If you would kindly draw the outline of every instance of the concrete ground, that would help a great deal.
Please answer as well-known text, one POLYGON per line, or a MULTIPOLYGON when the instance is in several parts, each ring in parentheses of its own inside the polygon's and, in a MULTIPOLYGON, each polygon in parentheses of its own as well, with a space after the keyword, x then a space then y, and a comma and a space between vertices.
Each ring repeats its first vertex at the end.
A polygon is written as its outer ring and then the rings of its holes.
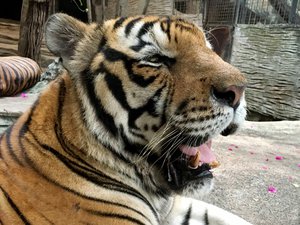
MULTIPOLYGON (((211 194, 204 199, 206 201, 228 210, 244 218, 255 225, 300 225, 300 121, 262 122, 249 122, 247 121, 244 126, 237 134, 227 137, 218 136, 213 142, 213 146, 221 164, 215 171, 215 187, 211 194), (273 192, 267 190, 268 188, 273 188, 273 192)), ((10 98, 0 98, 0 134, 11 121, 11 118, 16 116, 30 106, 35 100, 37 95, 30 95, 10 98)))
POLYGON ((243 129, 233 136, 224 137, 220 136, 214 141, 213 146, 221 164, 215 171, 215 187, 211 194, 203 200, 211 203, 228 210, 242 217, 255 225, 300 225, 300 121, 282 121, 280 122, 246 122, 243 129))

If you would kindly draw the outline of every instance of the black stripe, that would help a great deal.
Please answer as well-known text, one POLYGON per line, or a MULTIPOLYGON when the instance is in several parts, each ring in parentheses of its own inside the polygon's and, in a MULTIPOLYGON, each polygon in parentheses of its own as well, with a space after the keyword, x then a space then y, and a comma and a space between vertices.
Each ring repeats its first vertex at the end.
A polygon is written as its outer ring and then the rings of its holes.
MULTIPOLYGON (((59 160, 68 168, 73 172, 81 177, 86 180, 95 184, 103 187, 110 190, 128 194, 137 198, 144 202, 151 210, 157 218, 157 214, 152 206, 149 201, 140 194, 137 191, 123 183, 117 181, 98 170, 96 171, 90 169, 84 166, 80 165, 61 154, 56 150, 49 146, 42 144, 33 133, 29 131, 39 146, 51 153, 59 160)), ((27 157, 28 162, 30 163, 33 168, 35 168, 32 161, 27 157)), ((42 176, 49 181, 49 178, 42 176)), ((31 141, 27 139, 28 142, 32 144, 31 141)), ((40 169, 36 169, 37 171, 40 169)))
MULTIPOLYGON (((86 180, 100 186, 113 191, 116 191, 130 195, 139 199, 145 203, 152 211, 156 218, 158 218, 156 212, 152 206, 149 201, 140 194, 130 187, 125 184, 111 178, 99 171, 94 171, 78 164, 61 154, 56 150, 47 145, 41 144, 31 131, 31 134, 39 145, 46 150, 51 153, 59 160, 68 168, 73 172, 81 177, 86 180)), ((110 202, 100 199, 94 198, 78 193, 75 191, 63 186, 55 181, 50 179, 43 174, 41 174, 39 169, 35 167, 32 161, 27 157, 28 161, 35 170, 37 172, 42 176, 48 181, 75 194, 88 199, 91 200, 103 203, 111 204, 115 205, 129 209, 138 213, 135 209, 123 204, 110 202)), ((30 140, 26 140, 31 144, 30 140)))
MULTIPOLYGON (((64 164, 73 164, 79 168, 89 170, 87 171, 92 172, 103 177, 105 177, 105 179, 112 179, 102 173, 100 175, 99 171, 94 171, 90 169, 79 165, 74 162, 73 162, 66 157, 61 154, 57 151, 53 149, 49 146, 44 145, 36 138, 35 134, 31 133, 37 143, 45 149, 46 149, 51 152, 58 158, 62 161, 67 162, 64 164)), ((62 113, 64 102, 64 101, 66 90, 65 84, 63 80, 60 80, 60 87, 58 97, 58 104, 57 109, 58 107, 57 118, 58 116, 57 120, 59 120, 59 124, 56 123, 55 126, 61 128, 61 125, 60 125, 62 118, 62 113)), ((56 133, 59 138, 61 136, 57 133, 63 134, 63 130, 59 129, 61 130, 56 130, 56 133)), ((22 128, 24 129, 23 133, 26 130, 28 130, 28 125, 27 128, 22 128)), ((88 165, 87 163, 84 164, 88 165)), ((77 159, 79 158, 78 156, 77 159)))
POLYGON ((121 60, 126 60, 127 57, 128 56, 123 53, 115 49, 107 47, 106 47, 102 49, 102 53, 104 54, 106 60, 111 61, 109 62, 113 62, 121 60))
POLYGON ((132 20, 126 25, 125 29, 125 33, 126 37, 128 37, 131 31, 135 24, 141 20, 142 18, 143 17, 139 17, 137 18, 132 20))
POLYGON ((11 84, 13 81, 14 85, 14 88, 12 84, 13 91, 12 89, 11 95, 13 95, 19 92, 20 88, 20 80, 21 82, 20 77, 21 77, 16 69, 12 66, 15 66, 8 63, 3 63, 7 65, 5 66, 8 66, 10 73, 11 78, 10 76, 10 78, 14 80, 11 80, 11 84), (13 72, 15 76, 15 78, 13 78, 13 74, 10 72, 13 72), (13 89, 16 88, 15 90, 13 89))
POLYGON ((141 87, 146 87, 153 83, 155 81, 156 77, 157 76, 151 76, 147 78, 144 77, 144 76, 133 73, 130 73, 129 76, 130 80, 134 82, 140 86, 141 87))
POLYGON ((23 80, 24 89, 26 89, 32 85, 33 84, 33 80, 35 80, 36 74, 35 76, 36 69, 32 66, 30 61, 21 59, 20 60, 16 59, 15 62, 21 66, 19 67, 22 67, 26 72, 26 77, 29 77, 30 79, 24 83, 25 80, 23 80), (32 73, 32 75, 29 74, 32 73))
MULTIPOLYGON (((124 147, 127 152, 129 152, 134 155, 140 154, 144 148, 144 145, 139 144, 131 142, 125 134, 123 126, 121 124, 120 129, 120 134, 121 136, 125 147, 124 147)), ((139 175, 141 174, 136 174, 139 175)))
MULTIPOLYGON (((128 215, 124 215, 113 213, 108 213, 97 211, 86 209, 85 210, 85 211, 93 215, 104 217, 107 217, 116 219, 125 220, 130 222, 134 224, 143 225, 145 225, 146 224, 140 221, 135 218, 129 217, 128 215)), ((121 222, 117 224, 122 224, 122 222, 121 222)))
POLYGON ((113 95, 116 99, 121 105, 125 110, 130 111, 131 109, 128 103, 126 98, 126 94, 124 90, 123 91, 123 86, 121 80, 115 75, 107 71, 104 66, 102 66, 105 72, 106 72, 105 76, 105 80, 107 84, 108 88, 109 88, 113 95))
POLYGON ((118 132, 118 130, 115 124, 114 119, 110 114, 108 114, 102 105, 100 99, 96 96, 94 82, 95 74, 93 74, 89 69, 85 69, 80 75, 81 81, 89 98, 90 103, 91 105, 94 109, 97 117, 102 123, 109 132, 115 137, 117 136, 118 132))
POLYGON ((157 97, 159 98, 163 89, 166 87, 164 86, 157 90, 153 97, 149 99, 147 103, 139 108, 133 109, 128 104, 125 91, 123 89, 122 83, 120 79, 115 75, 111 73, 109 73, 102 65, 103 71, 106 71, 105 80, 110 90, 116 99, 121 104, 124 109, 128 111, 129 115, 128 123, 129 127, 133 128, 137 128, 135 124, 136 119, 140 116, 145 112, 147 112, 152 116, 156 117, 159 116, 155 110, 156 103, 153 99, 157 97))
POLYGON ((139 38, 139 43, 137 45, 129 47, 133 50, 137 52, 138 52, 143 48, 148 45, 151 45, 151 43, 143 41, 141 38, 142 36, 148 32, 149 32, 149 31, 158 20, 152 22, 148 22, 144 23, 144 24, 140 29, 140 30, 137 35, 137 38, 139 38))
MULTIPOLYGON (((125 208, 132 211, 136 213, 147 220, 149 223, 154 222, 149 219, 149 218, 145 216, 141 210, 137 210, 133 208, 128 206, 129 205, 124 205, 119 203, 115 203, 103 200, 101 202, 105 204, 108 204, 121 207, 124 208, 125 208)), ((86 209, 82 208, 82 210, 86 211, 94 215, 98 215, 100 212, 101 214, 101 212, 94 210, 86 209)))
POLYGON ((87 166, 91 168, 91 166, 83 160, 77 155, 76 156, 75 151, 70 150, 72 149, 76 149, 77 152, 84 152, 84 150, 80 149, 78 149, 73 145, 71 143, 67 142, 67 140, 63 135, 64 132, 63 132, 61 124, 62 122, 62 116, 64 104, 64 101, 66 92, 66 88, 64 80, 60 80, 59 91, 58 97, 57 102, 58 100, 57 113, 57 119, 55 122, 54 128, 56 136, 57 139, 60 144, 65 152, 74 158, 87 166), (72 145, 71 147, 69 146, 72 145))
POLYGON ((132 65, 138 61, 132 60, 125 60, 124 62, 124 66, 125 66, 129 76, 130 80, 141 87, 146 87, 148 86, 155 81, 156 77, 155 75, 151 76, 147 78, 146 78, 142 75, 134 73, 132 69, 132 65))
MULTIPOLYGON (((62 114, 62 113, 64 98, 66 90, 64 83, 60 86, 59 96, 59 100, 58 115, 58 119, 59 123, 56 123, 55 128, 57 137, 61 145, 66 152, 70 154, 90 169, 91 169, 92 172, 97 173, 98 171, 93 167, 89 164, 84 161, 73 152, 75 151, 70 150, 70 146, 69 148, 70 143, 66 143, 67 139, 63 137, 64 132, 63 131, 61 126, 62 114)), ((117 152, 111 148, 111 152, 115 154, 120 159, 126 163, 130 163, 132 162, 127 159, 125 159, 123 155, 121 155, 117 152)), ((145 178, 141 175, 135 167, 136 175, 142 179, 144 179, 145 178)), ((135 148, 142 149, 140 148, 145 146, 135 146, 135 148)), ((76 147, 72 145, 71 149, 77 148, 76 147)), ((76 150, 81 152, 84 150, 76 150)), ((131 176, 127 178, 131 179, 131 176)), ((122 126, 121 129, 122 131, 122 126)), ((145 137, 140 137, 143 138, 145 137)))
POLYGON ((2 65, 1 70, 2 68, 2 74, 4 78, 4 82, 6 83, 6 93, 3 95, 0 96, 9 96, 11 94, 10 91, 11 87, 10 82, 11 84, 11 78, 10 71, 8 70, 6 71, 2 65))
MULTIPOLYGON (((119 203, 112 202, 97 198, 92 197, 82 194, 81 193, 64 186, 54 180, 51 179, 43 174, 41 174, 39 169, 34 166, 33 168, 34 168, 36 172, 49 182, 63 189, 68 192, 80 197, 93 201, 100 203, 112 205, 128 209, 133 211, 145 218, 145 219, 149 221, 149 219, 141 212, 127 205, 119 203)), ((156 219, 157 222, 158 220, 158 216, 156 212, 153 207, 152 207, 148 201, 146 202, 144 201, 144 202, 151 210, 156 219)), ((126 192, 121 192, 124 193, 126 192)), ((143 202, 143 199, 141 199, 142 200, 143 202)))
POLYGON ((126 17, 122 17, 118 19, 115 23, 113 28, 114 30, 120 27, 127 18, 126 17))
POLYGON ((24 76, 29 78, 26 82, 25 78, 24 80, 22 75, 21 78, 22 76, 22 82, 23 90, 25 90, 33 85, 36 78, 35 71, 35 70, 33 67, 31 71, 27 66, 29 66, 30 68, 30 66, 29 62, 24 62, 24 61, 20 63, 20 61, 17 61, 18 64, 19 62, 20 67, 21 67, 25 70, 26 76, 24 76))
MULTIPOLYGON (((176 59, 174 58, 169 57, 161 54, 155 53, 157 54, 154 54, 150 56, 148 57, 150 58, 152 58, 157 59, 155 60, 159 63, 162 63, 169 68, 176 63, 176 59)), ((155 66, 155 68, 160 68, 157 66, 155 66)), ((141 67, 144 65, 140 65, 141 67)), ((147 58, 146 59, 147 61, 147 58)))
POLYGON ((180 115, 182 112, 186 107, 189 103, 189 99, 186 99, 182 101, 177 108, 175 114, 180 115))
MULTIPOLYGON (((95 168, 87 168, 76 163, 70 160, 61 154, 57 151, 51 148, 50 146, 42 145, 35 135, 31 132, 29 128, 31 121, 33 112, 34 112, 37 105, 39 101, 36 101, 33 107, 27 120, 24 124, 20 130, 20 136, 24 136, 27 132, 32 135, 34 139, 38 144, 38 145, 42 147, 50 152, 63 162, 67 167, 77 174, 81 175, 84 178, 88 178, 87 180, 97 183, 100 181, 97 179, 100 175, 104 181, 111 180, 111 182, 103 182, 103 186, 109 189, 132 195, 144 202, 145 202, 152 211, 154 215, 158 218, 157 213, 149 202, 141 195, 134 190, 127 186, 107 176, 99 171, 92 170, 95 168), (115 185, 115 188, 111 187, 115 185)), ((59 94, 58 119, 61 123, 61 118, 63 107, 64 98, 66 89, 63 80, 61 80, 60 89, 59 94)), ((67 189, 71 192, 84 197, 84 196, 76 192, 64 187, 61 185, 51 180, 43 174, 40 173, 39 169, 36 168, 31 160, 25 154, 25 157, 27 160, 33 167, 37 172, 47 180, 65 189, 67 189)), ((89 197, 90 196, 85 196, 87 198, 91 200, 102 202, 109 204, 112 204, 127 208, 138 213, 135 209, 125 205, 117 203, 113 203, 89 197)), ((63 130, 57 130, 57 133, 63 134, 63 130)), ((30 144, 34 144, 26 137, 25 138, 30 144)), ((86 166, 90 164, 85 163, 86 166)), ((58 126, 61 128, 61 125, 58 126)))
POLYGON ((208 211, 207 208, 204 215, 204 219, 205 225, 209 225, 210 224, 209 221, 208 215, 208 211))
POLYGON ((184 221, 183 219, 182 225, 189 225, 190 223, 189 222, 191 217, 192 205, 190 205, 190 206, 184 217, 184 221))
POLYGON ((13 147, 12 149, 11 136, 14 130, 13 129, 13 128, 15 124, 11 125, 6 131, 6 141, 8 148, 8 152, 9 154, 19 165, 24 166, 22 162, 20 161, 16 155, 15 155, 13 147))
POLYGON ((8 82, 9 82, 8 86, 9 86, 8 92, 9 94, 7 95, 14 95, 15 90, 14 89, 15 87, 13 83, 13 75, 11 70, 9 69, 7 70, 8 74, 7 72, 8 76, 8 82))
POLYGON ((108 40, 104 37, 106 36, 103 36, 99 44, 98 48, 98 52, 102 51, 103 47, 106 45, 107 41, 108 40))
POLYGON ((117 191, 119 192, 128 194, 133 196, 145 202, 146 200, 145 198, 133 189, 125 184, 113 179, 110 177, 99 171, 94 171, 85 167, 80 165, 61 154, 56 150, 46 145, 42 145, 40 146, 49 152, 50 152, 60 161, 73 172, 81 177, 87 181, 91 182, 97 185, 113 191, 117 191))
POLYGON ((153 45, 151 43, 147 42, 144 41, 140 39, 138 44, 134 46, 132 46, 129 48, 137 52, 138 52, 143 48, 148 45, 153 45))
POLYGON ((170 34, 171 21, 169 17, 167 17, 166 21, 165 21, 167 25, 167 27, 165 31, 166 35, 167 34, 169 42, 171 39, 171 32, 170 34))
POLYGON ((2 154, 2 150, 1 146, 3 142, 2 142, 4 139, 4 133, 2 134, 0 134, 0 158, 3 159, 2 154))
POLYGON ((20 61, 24 63, 31 68, 32 71, 36 71, 36 68, 30 63, 32 62, 22 59, 16 59, 17 63, 18 62, 20 61))
POLYGON ((93 169, 93 170, 97 170, 77 155, 76 156, 75 151, 78 152, 84 152, 84 150, 83 149, 79 149, 66 140, 68 140, 64 135, 63 136, 64 132, 62 129, 62 120, 65 96, 66 94, 66 88, 64 80, 60 80, 59 92, 58 96, 57 119, 55 122, 54 128, 56 136, 57 139, 63 149, 67 154, 86 166, 93 169))
POLYGON ((187 118, 188 114, 188 112, 184 112, 186 113, 180 114, 183 115, 185 119, 186 118, 187 119, 175 120, 176 124, 182 124, 198 122, 202 122, 213 119, 217 117, 221 116, 221 112, 220 112, 216 114, 209 115, 201 117, 187 118))
MULTIPOLYGON (((131 159, 128 159, 123 156, 125 155, 123 155, 118 151, 117 151, 110 146, 109 144, 105 143, 104 143, 100 140, 99 140, 97 135, 93 133, 90 135, 93 135, 95 139, 97 139, 103 147, 111 151, 112 155, 113 153, 115 157, 124 162, 128 164, 130 164, 132 163, 131 159)), ((81 118, 84 118, 85 113, 84 110, 84 106, 83 106, 81 101, 80 100, 81 111, 80 109, 81 116, 82 114, 81 118)), ((87 119, 83 119, 83 123, 84 123, 86 128, 88 129, 87 126, 88 128, 88 124, 86 120, 87 119)))
POLYGON ((17 206, 9 196, 8 193, 7 194, 1 186, 0 188, 3 193, 4 193, 5 197, 10 205, 14 210, 23 222, 26 225, 30 225, 30 223, 23 214, 17 206))
MULTIPOLYGON (((13 69, 16 74, 16 78, 15 82, 18 88, 19 87, 20 89, 24 88, 23 86, 24 80, 23 76, 21 70, 22 72, 22 64, 21 66, 18 62, 14 62, 17 64, 13 64, 11 68, 12 69, 13 69)), ((25 77, 29 77, 26 68, 24 68, 26 72, 25 77)))
POLYGON ((194 33, 192 31, 194 30, 190 27, 183 24, 178 24, 178 22, 175 26, 175 27, 180 29, 181 32, 185 30, 185 31, 190 32, 194 33))
POLYGON ((29 125, 30 126, 33 115, 33 114, 35 111, 39 103, 39 99, 37 99, 31 107, 30 112, 26 121, 23 123, 21 128, 20 129, 19 135, 20 139, 24 136, 29 129, 29 125))
MULTIPOLYGON (((98 170, 96 171, 86 167, 78 164, 61 154, 56 150, 48 146, 41 143, 33 133, 29 131, 35 140, 38 144, 40 146, 49 152, 50 152, 67 167, 72 171, 86 180, 96 184, 113 191, 117 191, 122 193, 126 193, 135 197, 139 199, 145 203, 152 211, 156 218, 158 218, 157 214, 150 202, 140 194, 130 187, 125 184, 118 181, 104 174, 98 170)), ((71 190, 66 188, 45 176, 45 175, 41 174, 46 180, 66 189, 71 190)), ((27 156, 28 163, 30 163, 33 168, 35 168, 34 164, 27 156)), ((101 201, 101 200, 93 198, 86 196, 86 198, 96 201, 101 201)), ((117 206, 128 207, 121 204, 117 206)), ((37 168, 36 171, 40 174, 39 170, 37 168)), ((70 191, 73 193, 78 193, 74 191, 70 191)), ((76 194, 82 196, 84 195, 78 194, 76 194)), ((32 143, 27 139, 28 142, 32 143)))
POLYGON ((159 20, 155 20, 157 21, 149 22, 144 23, 144 24, 140 29, 140 30, 137 35, 138 38, 140 39, 142 35, 146 34, 153 26, 154 24, 155 23, 159 20))
MULTIPOLYGON (((0 76, 0 78, 3 82, 3 79, 5 84, 6 84, 6 89, 8 85, 9 87, 8 79, 8 75, 7 75, 5 70, 4 67, 1 66, 0 68, 2 72, 0 73, 4 76, 0 76)), ((3 96, 7 94, 2 94, 1 92, 0 96, 3 96)), ((3 91, 3 89, 1 89, 1 88, 4 88, 2 87, 4 86, 0 87, 0 89, 1 90, 3 91)))

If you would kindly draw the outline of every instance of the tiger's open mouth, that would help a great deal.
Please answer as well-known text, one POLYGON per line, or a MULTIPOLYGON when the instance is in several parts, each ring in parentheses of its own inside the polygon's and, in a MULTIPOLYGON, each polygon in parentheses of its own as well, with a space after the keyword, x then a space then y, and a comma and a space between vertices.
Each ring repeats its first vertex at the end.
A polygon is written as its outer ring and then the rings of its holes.
MULTIPOLYGON (((195 140, 195 137, 190 137, 185 135, 182 142, 178 147, 174 154, 170 156, 166 165, 168 182, 171 188, 175 190, 179 190, 186 186, 189 182, 197 180, 212 179, 213 177, 212 170, 220 165, 212 149, 212 139, 207 140, 206 141, 207 137, 198 138, 198 140, 193 142, 198 144, 195 146, 191 146, 184 140, 195 140)), ((225 135, 223 132, 220 134, 225 136, 234 133, 237 127, 232 128, 232 124, 229 127, 225 129, 225 135)))
POLYGON ((194 147, 183 144, 179 146, 178 150, 170 158, 169 162, 167 163, 168 177, 168 182, 171 187, 176 190, 184 187, 185 185, 194 180, 209 178, 213 178, 211 169, 215 168, 219 166, 219 164, 211 148, 212 141, 210 140, 203 144, 194 147))

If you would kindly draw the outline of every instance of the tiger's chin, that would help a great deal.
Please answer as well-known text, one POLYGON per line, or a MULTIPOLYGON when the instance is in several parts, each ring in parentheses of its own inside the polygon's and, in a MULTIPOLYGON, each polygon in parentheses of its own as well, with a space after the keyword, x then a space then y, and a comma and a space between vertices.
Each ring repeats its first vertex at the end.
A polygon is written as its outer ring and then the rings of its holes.
MULTIPOLYGON (((190 155, 186 155, 179 150, 178 153, 184 155, 175 159, 173 159, 168 162, 166 166, 167 174, 167 178, 168 184, 171 190, 178 194, 188 197, 196 198, 198 199, 207 194, 212 190, 213 184, 213 177, 212 168, 209 163, 205 163, 200 161, 196 162, 198 166, 192 166, 191 161, 198 156, 190 155)), ((199 146, 200 147, 191 147, 192 149, 203 148, 199 146)), ((209 144, 204 143, 201 146, 209 144)))
POLYGON ((205 179, 201 181, 195 181, 188 184, 179 194, 183 196, 196 199, 201 200, 206 196, 213 190, 214 184, 214 179, 212 178, 210 179, 205 179))
POLYGON ((199 199, 208 194, 213 188, 213 180, 212 168, 206 163, 198 167, 197 169, 188 167, 180 167, 183 165, 179 165, 175 170, 176 163, 182 164, 182 162, 176 162, 169 165, 171 171, 168 171, 170 176, 168 182, 171 189, 176 193, 183 196, 199 199))

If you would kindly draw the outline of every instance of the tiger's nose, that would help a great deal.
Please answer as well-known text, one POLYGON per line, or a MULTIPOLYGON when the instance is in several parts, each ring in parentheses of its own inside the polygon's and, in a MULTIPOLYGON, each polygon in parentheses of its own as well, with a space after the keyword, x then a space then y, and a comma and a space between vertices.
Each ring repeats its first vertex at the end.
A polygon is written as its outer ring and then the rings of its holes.
POLYGON ((240 86, 232 85, 228 87, 228 88, 220 90, 214 87, 212 89, 212 94, 213 96, 217 101, 230 106, 231 107, 235 109, 239 106, 241 98, 242 98, 244 90, 245 90, 246 86, 240 86))

